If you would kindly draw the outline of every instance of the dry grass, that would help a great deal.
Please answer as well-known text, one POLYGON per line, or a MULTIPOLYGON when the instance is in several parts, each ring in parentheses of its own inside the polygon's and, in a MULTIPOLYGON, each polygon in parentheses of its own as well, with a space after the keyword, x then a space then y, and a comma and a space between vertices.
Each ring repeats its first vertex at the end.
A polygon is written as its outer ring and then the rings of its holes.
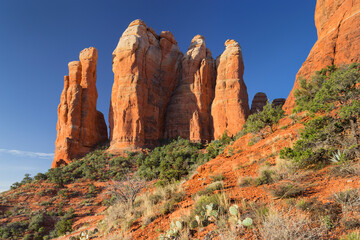
POLYGON ((272 208, 267 216, 263 220, 262 225, 259 229, 259 232, 262 238, 268 240, 293 240, 322 239, 325 232, 325 229, 315 222, 308 219, 306 216, 299 212, 291 209, 287 211, 279 211, 272 208))
POLYGON ((329 175, 333 177, 345 177, 360 176, 360 164, 355 164, 349 161, 346 162, 342 163, 341 163, 334 166, 329 170, 329 175))
POLYGON ((184 190, 182 189, 181 184, 171 184, 161 188, 157 188, 152 192, 146 192, 143 194, 136 197, 133 204, 129 204, 125 202, 119 201, 114 205, 108 208, 106 215, 103 222, 99 225, 103 232, 108 233, 115 229, 120 229, 121 233, 125 233, 132 225, 136 220, 140 218, 144 227, 156 219, 162 207, 170 202, 174 204, 182 200, 185 194, 184 190))

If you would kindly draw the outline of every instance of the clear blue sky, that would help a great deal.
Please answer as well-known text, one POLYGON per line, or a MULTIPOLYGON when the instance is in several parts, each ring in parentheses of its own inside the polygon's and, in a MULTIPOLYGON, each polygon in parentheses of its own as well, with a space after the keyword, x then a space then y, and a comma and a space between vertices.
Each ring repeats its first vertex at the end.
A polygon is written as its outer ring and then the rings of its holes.
POLYGON ((254 1, 236 0, 209 1, 131 0, 126 1, 114 0, 98 1, 50 0, 1 0, 0 5, 0 171, 0 191, 7 190, 11 183, 21 180, 25 173, 45 172, 51 165, 56 135, 57 109, 63 85, 63 76, 67 74, 67 63, 78 59, 79 52, 86 47, 95 46, 99 51, 97 87, 99 96, 98 101, 98 109, 104 113, 107 120, 113 79, 112 66, 112 53, 122 33, 132 20, 140 18, 159 33, 163 30, 170 30, 174 35, 182 51, 186 51, 192 38, 197 34, 205 36, 207 46, 212 52, 214 57, 220 55, 224 49, 224 42, 228 39, 236 39, 242 47, 245 66, 244 78, 248 88, 250 104, 255 92, 264 91, 270 99, 287 96, 293 85, 295 76, 316 40, 316 32, 314 21, 315 0, 290 1, 286 0, 269 1, 265 0, 254 1))

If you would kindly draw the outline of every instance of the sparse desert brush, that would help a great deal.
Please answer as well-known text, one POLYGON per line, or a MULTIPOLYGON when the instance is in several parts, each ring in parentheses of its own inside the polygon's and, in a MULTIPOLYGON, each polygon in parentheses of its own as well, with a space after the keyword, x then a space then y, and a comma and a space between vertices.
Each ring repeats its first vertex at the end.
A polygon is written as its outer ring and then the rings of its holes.
POLYGON ((281 198, 291 198, 295 197, 300 196, 307 190, 306 186, 301 185, 295 182, 283 182, 273 187, 270 192, 273 196, 281 198))
POLYGON ((359 163, 355 163, 351 161, 346 161, 337 164, 331 167, 329 171, 329 175, 333 177, 345 177, 360 176, 360 165, 359 163))
POLYGON ((285 210, 276 210, 275 208, 271 208, 269 212, 262 222, 259 228, 259 232, 262 239, 271 240, 280 240, 311 239, 322 239, 325 233, 325 229, 321 225, 320 223, 313 221, 309 219, 303 214, 293 209, 285 210))
POLYGON ((360 240, 360 233, 359 231, 355 231, 355 232, 350 233, 340 238, 340 240, 360 240))
POLYGON ((211 183, 208 185, 203 189, 197 192, 195 195, 201 196, 202 195, 208 195, 213 193, 214 191, 223 189, 224 185, 224 182, 222 181, 219 181, 211 183))
POLYGON ((360 225, 360 190, 358 189, 349 189, 344 191, 336 193, 333 194, 333 198, 335 202, 339 203, 342 209, 342 223, 346 226, 344 227, 351 228, 356 227, 360 225))

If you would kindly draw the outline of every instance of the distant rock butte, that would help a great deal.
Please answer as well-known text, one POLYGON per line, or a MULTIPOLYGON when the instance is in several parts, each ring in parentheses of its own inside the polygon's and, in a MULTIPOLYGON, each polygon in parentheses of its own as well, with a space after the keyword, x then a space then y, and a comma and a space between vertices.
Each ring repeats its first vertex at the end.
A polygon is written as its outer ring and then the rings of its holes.
POLYGON ((227 40, 225 43, 225 50, 217 59, 217 74, 215 92, 215 97, 211 109, 211 114, 213 119, 214 133, 214 138, 219 139, 225 131, 231 136, 235 135, 236 133, 240 131, 250 113, 248 102, 248 95, 246 86, 243 79, 244 67, 241 49, 239 44, 233 40, 227 40))
POLYGON ((59 166, 63 164, 67 164, 73 159, 82 156, 92 150, 94 146, 107 140, 107 127, 102 113, 96 110, 97 97, 96 80, 97 50, 92 47, 82 50, 80 56, 80 61, 73 61, 68 64, 69 70, 69 76, 64 76, 64 88, 62 93, 58 110, 57 137, 55 144, 55 156, 52 164, 52 168, 59 166))
POLYGON ((299 77, 310 78, 314 72, 330 65, 336 65, 347 64, 360 61, 360 0, 318 0, 316 5, 315 14, 315 23, 317 30, 318 39, 311 51, 307 59, 302 66, 297 75, 293 89, 290 93, 283 108, 288 113, 290 113, 296 103, 292 92, 299 87, 299 77))
POLYGON ((257 92, 259 93, 256 93, 252 101, 251 108, 251 114, 257 113, 262 111, 264 106, 267 104, 268 100, 267 96, 266 94, 262 92, 257 92))
POLYGON ((285 104, 286 100, 285 98, 277 98, 272 101, 272 106, 275 107, 281 107, 285 104))

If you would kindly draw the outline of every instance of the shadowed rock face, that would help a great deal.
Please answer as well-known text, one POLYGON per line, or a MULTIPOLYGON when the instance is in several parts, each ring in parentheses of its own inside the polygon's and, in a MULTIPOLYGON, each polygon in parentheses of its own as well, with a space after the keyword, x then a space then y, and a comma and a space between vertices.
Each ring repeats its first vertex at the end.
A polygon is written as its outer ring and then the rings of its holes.
POLYGON ((256 93, 253 99, 251 106, 251 114, 257 113, 262 111, 264 106, 267 104, 268 99, 266 94, 262 92, 257 92, 259 93, 256 93))
POLYGON ((55 156, 52 164, 52 168, 63 164, 67 164, 74 158, 80 157, 92 150, 92 148, 98 144, 107 140, 107 129, 103 114, 96 110, 97 95, 96 80, 97 50, 91 47, 83 50, 80 54, 80 61, 73 61, 68 64, 69 70, 69 76, 64 76, 64 88, 62 93, 58 110, 57 137, 55 145, 55 156))
POLYGON ((285 103, 286 99, 284 98, 276 98, 278 99, 274 99, 272 102, 272 107, 280 107, 278 106, 282 107, 285 103))
POLYGON ((164 31, 158 36, 153 29, 147 27, 143 21, 139 20, 134 20, 129 26, 122 35, 116 48, 113 53, 113 63, 114 81, 111 98, 111 102, 109 115, 110 133, 110 141, 111 139, 110 151, 117 151, 124 150, 128 148, 147 147, 152 147, 163 137, 165 116, 165 112, 171 96, 178 81, 180 76, 180 71, 182 54, 179 49, 172 33, 164 31))
POLYGON ((360 61, 360 0, 318 0, 316 5, 315 14, 315 24, 317 29, 318 39, 311 51, 307 59, 302 66, 297 75, 293 89, 290 93, 283 108, 288 113, 290 113, 296 103, 292 92, 299 87, 299 77, 303 77, 309 79, 314 72, 330 65, 336 65, 347 64, 360 61))
POLYGON ((212 58, 210 50, 206 48, 204 36, 197 35, 192 39, 190 47, 182 59, 182 69, 180 81, 172 97, 166 113, 165 133, 164 138, 169 139, 174 138, 178 136, 198 142, 203 141, 210 141, 212 138, 212 121, 210 112, 211 106, 214 96, 214 90, 216 74, 216 67, 215 60, 212 58))
POLYGON ((226 130, 228 135, 232 136, 239 132, 244 124, 250 112, 249 110, 247 89, 243 79, 244 67, 240 45, 235 40, 226 40, 225 45, 226 49, 217 60, 217 74, 215 92, 215 97, 211 109, 211 114, 213 118, 214 132, 214 138, 219 139, 226 130))

